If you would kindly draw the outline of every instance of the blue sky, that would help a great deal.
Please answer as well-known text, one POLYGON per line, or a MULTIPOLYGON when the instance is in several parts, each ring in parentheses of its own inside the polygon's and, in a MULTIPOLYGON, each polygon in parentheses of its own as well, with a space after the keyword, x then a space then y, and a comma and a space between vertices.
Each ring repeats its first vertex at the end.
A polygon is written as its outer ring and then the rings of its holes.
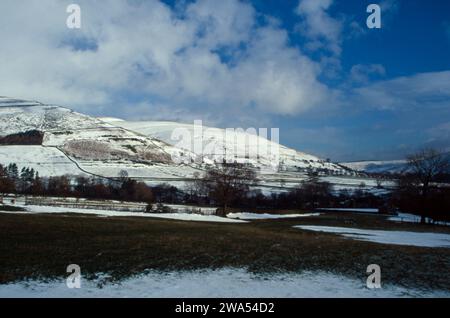
MULTIPOLYGON (((342 54, 340 58, 341 68, 336 79, 328 80, 329 85, 337 87, 343 83, 354 65, 381 64, 384 68, 386 73, 371 78, 371 82, 393 79, 402 76, 409 76, 420 73, 445 71, 450 69, 450 36, 449 32, 450 2, 445 0, 429 1, 414 0, 410 1, 390 1, 391 8, 382 11, 382 28, 378 30, 365 29, 364 34, 353 36, 348 24, 355 21, 363 28, 368 15, 366 11, 367 6, 376 1, 346 0, 334 2, 329 11, 330 16, 348 20, 342 45, 342 54)), ((306 117, 283 119, 278 120, 280 127, 288 127, 294 131, 293 135, 283 137, 289 140, 285 143, 298 147, 327 156, 335 157, 333 150, 342 151, 342 160, 376 159, 387 159, 398 158, 418 147, 429 145, 447 149, 450 144, 448 130, 430 137, 428 131, 434 127, 448 124, 450 117, 450 101, 447 100, 444 109, 438 109, 434 112, 411 110, 358 110, 361 105, 353 104, 349 113, 330 117, 306 117), (314 140, 315 134, 311 131, 311 139, 298 141, 295 135, 295 128, 316 130, 318 126, 330 131, 328 138, 320 138, 320 141, 314 140), (343 138, 342 143, 331 140, 336 131, 338 138, 343 138), (335 149, 329 149, 329 143, 336 144, 335 149)), ((287 29, 294 30, 299 18, 292 10, 299 1, 274 1, 254 0, 254 6, 263 12, 279 18, 287 29)), ((290 38, 293 44, 301 48, 304 44, 304 38, 296 32, 290 32, 290 38)))
POLYGON ((155 0, 105 1, 97 3, 85 0, 78 1, 82 11, 82 29, 70 30, 65 27, 67 1, 60 0, 30 1, 24 4, 11 0, 1 1, 0 10, 5 15, 0 23, 0 36, 4 45, 0 51, 0 95, 37 99, 45 102, 64 105, 92 115, 115 116, 130 119, 175 120, 189 122, 201 118, 206 124, 223 127, 279 127, 281 144, 335 160, 396 159, 427 145, 450 150, 450 1, 442 0, 297 0, 159 1, 155 0), (366 8, 372 2, 382 7, 382 29, 371 30, 366 27, 366 8))
MULTIPOLYGON (((435 0, 431 1, 419 0, 399 0, 385 1, 363 0, 349 0, 339 1, 335 0, 327 11, 333 17, 348 20, 345 26, 347 33, 343 36, 347 38, 343 43, 342 65, 345 71, 349 71, 354 64, 365 64, 382 63, 389 71, 386 78, 417 73, 446 70, 450 68, 450 46, 448 29, 450 17, 450 2, 445 0, 435 0), (389 2, 389 7, 382 11, 382 28, 378 30, 368 30, 365 25, 368 14, 365 10, 369 4, 376 3, 381 4, 389 2), (365 36, 351 36, 351 30, 349 26, 352 22, 356 22, 365 29, 365 36)), ((271 0, 255 0, 251 2, 257 10, 265 14, 274 16, 280 20, 284 28, 290 31, 290 40, 301 48, 304 42, 301 36, 294 32, 295 26, 300 20, 294 9, 298 4, 299 0, 287 0, 283 1, 271 0)))

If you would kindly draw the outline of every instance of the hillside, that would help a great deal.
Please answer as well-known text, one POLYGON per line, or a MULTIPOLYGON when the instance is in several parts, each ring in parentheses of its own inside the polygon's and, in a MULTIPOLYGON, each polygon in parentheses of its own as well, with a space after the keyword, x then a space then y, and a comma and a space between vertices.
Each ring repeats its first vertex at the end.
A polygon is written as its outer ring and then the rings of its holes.
MULTIPOLYGON (((155 121, 131 122, 113 118, 96 118, 75 112, 67 108, 30 101, 7 98, 2 97, 0 101, 0 140, 8 141, 0 145, 0 163, 5 165, 15 162, 21 167, 28 166, 38 171, 41 176, 74 175, 90 175, 107 178, 117 178, 121 170, 126 170, 130 177, 144 181, 152 185, 168 183, 181 188, 198 173, 203 172, 207 166, 221 163, 225 154, 229 152, 224 129, 203 127, 201 134, 194 134, 194 125, 155 121), (180 147, 178 140, 171 137, 176 128, 193 135, 192 143, 201 142, 202 149, 195 154, 192 150, 198 150, 185 143, 185 147, 180 147)), ((354 171, 310 155, 277 144, 265 138, 244 132, 235 131, 230 135, 236 143, 231 143, 235 151, 234 161, 250 164, 257 170, 259 182, 257 187, 266 192, 280 191, 297 186, 306 176, 307 171, 314 170, 320 173, 323 179, 335 185, 336 190, 343 188, 356 188, 363 182, 369 187, 375 187, 375 180, 359 177, 354 171), (258 157, 247 156, 259 149, 264 149, 268 152, 258 152, 258 157), (278 150, 279 157, 273 157, 271 150, 278 150)))
MULTIPOLYGON (((40 145, 33 142, 33 146, 19 146, 27 143, 22 140, 16 144, 9 142, 3 144, 0 148, 0 163, 5 164, 15 162, 20 166, 30 166, 39 171, 43 176, 47 176, 67 174, 90 174, 110 178, 117 177, 121 170, 127 170, 131 176, 145 176, 169 179, 175 175, 169 168, 173 166, 172 155, 177 154, 180 150, 156 139, 144 136, 122 128, 111 125, 100 120, 62 107, 8 98, 0 98, 0 140, 15 140, 29 132, 36 132, 43 135, 42 141, 40 145)), ((179 177, 185 177, 184 173, 179 177)))
POLYGON ((173 122, 143 121, 134 122, 115 119, 103 119, 112 124, 140 133, 149 137, 156 138, 164 141, 175 146, 179 141, 172 134, 177 130, 181 132, 185 131, 189 133, 192 138, 192 142, 183 149, 188 150, 194 150, 194 144, 198 141, 201 145, 201 152, 196 152, 197 156, 202 157, 209 162, 221 162, 222 158, 226 157, 228 151, 233 151, 235 162, 249 163, 262 169, 273 167, 273 165, 279 163, 276 169, 282 171, 299 171, 310 168, 317 169, 326 169, 330 171, 342 172, 342 167, 336 165, 309 154, 303 153, 275 143, 263 137, 236 130, 230 133, 224 129, 208 127, 203 126, 201 133, 195 133, 195 124, 185 124, 173 122), (234 142, 230 146, 235 149, 230 149, 229 142, 227 145, 227 138, 231 138, 234 142), (273 154, 278 151, 279 153, 279 158, 274 158, 273 154), (256 156, 251 156, 251 154, 259 154, 256 156), (273 159, 278 159, 277 163, 273 159))
POLYGON ((400 173, 405 170, 406 166, 406 160, 392 160, 388 161, 366 161, 350 162, 346 162, 340 163, 341 165, 349 168, 353 170, 362 172, 371 173, 400 173))

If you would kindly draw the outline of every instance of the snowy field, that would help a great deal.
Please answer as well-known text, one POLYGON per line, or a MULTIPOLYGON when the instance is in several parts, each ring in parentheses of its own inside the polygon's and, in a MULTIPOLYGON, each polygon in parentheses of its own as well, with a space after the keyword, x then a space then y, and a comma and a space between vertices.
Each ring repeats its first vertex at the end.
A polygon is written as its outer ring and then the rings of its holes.
POLYGON ((403 245, 425 247, 437 247, 450 248, 450 234, 416 232, 372 230, 338 227, 318 226, 295 226, 295 228, 312 231, 338 234, 346 237, 358 240, 367 241, 385 244, 403 245))
POLYGON ((19 169, 23 167, 27 167, 35 169, 39 173, 41 177, 48 177, 66 175, 82 175, 87 176, 76 165, 76 164, 68 159, 65 154, 56 148, 39 146, 6 146, 2 145, 0 148, 0 164, 7 166, 9 163, 15 163, 18 165, 19 169))
POLYGON ((197 208, 189 206, 177 205, 168 205, 166 206, 176 211, 182 211, 183 209, 202 210, 204 214, 178 212, 172 213, 152 213, 136 212, 114 211, 109 210, 63 207, 36 205, 19 205, 17 206, 26 209, 26 212, 0 212, 1 213, 17 213, 21 214, 25 213, 44 214, 61 214, 65 213, 84 214, 89 214, 106 217, 142 217, 159 218, 189 221, 218 222, 223 223, 246 223, 244 220, 282 219, 289 218, 309 217, 314 216, 320 216, 320 213, 290 214, 261 214, 245 212, 235 213, 229 213, 226 218, 212 215, 216 208, 197 208))
POLYGON ((225 218, 213 215, 206 215, 182 213, 154 213, 132 212, 126 212, 102 210, 68 208, 44 206, 38 206, 28 205, 26 206, 20 206, 27 210, 27 212, 0 212, 1 213, 5 213, 24 214, 28 213, 43 214, 63 214, 67 213, 84 214, 106 217, 138 217, 157 218, 187 221, 212 222, 227 223, 244 223, 247 221, 225 218))
POLYGON ((227 217, 232 219, 251 220, 275 219, 306 217, 315 216, 320 216, 320 213, 316 213, 296 214, 283 214, 285 215, 277 214, 261 214, 245 212, 240 212, 242 213, 231 213, 227 214, 227 217))
POLYGON ((106 283, 107 276, 94 281, 86 281, 81 279, 81 289, 68 289, 65 280, 57 280, 50 282, 27 281, 5 285, 0 285, 0 298, 10 298, 14 297, 23 298, 95 298, 99 297, 114 298, 246 298, 310 298, 314 297, 331 298, 340 298, 349 297, 353 298, 450 297, 450 292, 441 291, 410 289, 393 285, 386 285, 379 289, 368 289, 365 285, 365 281, 353 279, 334 274, 319 272, 307 272, 296 274, 288 273, 271 275, 267 274, 261 275, 252 274, 243 269, 226 268, 218 270, 167 272, 158 272, 154 271, 125 280, 118 284, 106 283))

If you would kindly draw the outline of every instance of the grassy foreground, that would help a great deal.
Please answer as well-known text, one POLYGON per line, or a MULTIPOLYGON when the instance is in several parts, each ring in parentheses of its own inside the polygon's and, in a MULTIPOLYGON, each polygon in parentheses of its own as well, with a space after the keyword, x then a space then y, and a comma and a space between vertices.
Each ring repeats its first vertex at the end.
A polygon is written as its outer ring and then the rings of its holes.
POLYGON ((382 282, 399 284, 408 287, 450 290, 450 249, 414 247, 378 244, 347 239, 333 234, 317 233, 292 229, 293 225, 303 224, 422 231, 450 232, 446 227, 426 227, 410 224, 397 224, 386 221, 382 216, 329 214, 309 218, 262 221, 255 221, 245 224, 223 224, 126 217, 107 218, 83 215, 28 215, 0 213, 0 284, 24 279, 66 277, 66 267, 70 264, 79 264, 84 277, 95 277, 95 273, 110 273, 115 280, 141 273, 147 269, 175 270, 186 269, 220 268, 226 266, 247 268, 252 271, 280 271, 323 270, 341 274, 363 280, 367 278, 366 269, 369 264, 380 264, 382 271, 382 282))

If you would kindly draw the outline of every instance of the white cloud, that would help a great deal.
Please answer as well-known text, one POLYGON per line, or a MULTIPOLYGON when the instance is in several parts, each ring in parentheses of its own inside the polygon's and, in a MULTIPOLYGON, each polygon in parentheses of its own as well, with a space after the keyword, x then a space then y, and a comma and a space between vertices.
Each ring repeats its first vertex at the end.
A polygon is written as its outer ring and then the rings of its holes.
POLYGON ((0 36, 2 40, 0 76, 1 95, 33 99, 75 107, 80 110, 113 108, 116 114, 121 105, 114 104, 126 96, 138 96, 137 105, 179 105, 194 112, 203 109, 217 114, 232 110, 252 109, 262 113, 297 114, 322 104, 329 95, 328 88, 319 82, 320 67, 299 51, 289 46, 286 32, 274 24, 257 25, 254 8, 250 4, 234 0, 220 2, 203 0, 180 7, 175 11, 157 0, 139 1, 78 1, 82 11, 82 30, 70 30, 65 27, 67 2, 57 0, 21 2, 6 0, 0 3, 0 10, 4 17, 0 23, 0 36))
POLYGON ((302 35, 309 39, 308 46, 311 50, 327 49, 336 55, 340 55, 342 50, 341 45, 342 22, 332 17, 327 10, 333 5, 333 0, 300 0, 295 12, 304 20, 298 24, 296 28, 302 35))
POLYGON ((407 77, 400 77, 389 80, 376 82, 354 90, 351 102, 363 106, 389 110, 406 110, 411 109, 422 110, 426 112, 439 109, 448 109, 450 106, 450 71, 437 72, 422 73, 407 77))

